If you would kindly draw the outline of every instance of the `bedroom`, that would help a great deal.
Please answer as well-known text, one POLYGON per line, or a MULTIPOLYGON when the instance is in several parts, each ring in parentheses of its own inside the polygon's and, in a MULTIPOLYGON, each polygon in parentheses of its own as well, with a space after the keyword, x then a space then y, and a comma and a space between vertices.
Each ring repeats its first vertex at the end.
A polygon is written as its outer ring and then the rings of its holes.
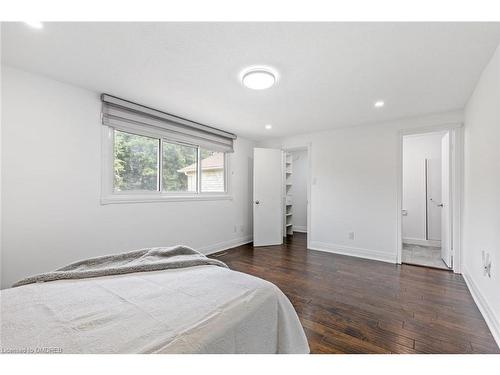
POLYGON ((3 352, 122 353, 378 353, 382 354, 499 353, 498 226, 499 151, 498 102, 500 98, 500 23, 496 22, 284 22, 1 22, 2 189, 1 294, 3 352), (404 140, 432 132, 450 134, 449 192, 447 204, 448 242, 454 258, 449 270, 423 267, 404 262, 405 212, 414 214, 404 201, 404 140))

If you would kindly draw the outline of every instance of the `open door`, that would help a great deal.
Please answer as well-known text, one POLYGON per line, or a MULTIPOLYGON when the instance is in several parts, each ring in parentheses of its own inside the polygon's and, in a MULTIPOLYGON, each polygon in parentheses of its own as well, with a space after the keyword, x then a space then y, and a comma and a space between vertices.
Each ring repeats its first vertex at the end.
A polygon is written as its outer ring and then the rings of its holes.
POLYGON ((441 188, 442 180, 442 172, 441 159, 436 158, 434 159, 426 159, 426 176, 427 216, 426 240, 433 241, 433 245, 441 244, 442 209, 440 205, 442 198, 442 192, 441 188))
POLYGON ((253 229, 254 233, 253 238, 254 246, 265 246, 282 244, 283 239, 282 230, 282 216, 283 212, 282 203, 282 151, 278 149, 254 148, 253 189, 253 229))
POLYGON ((450 136, 448 132, 442 136, 441 145, 441 151, 442 155, 441 162, 442 177, 441 188, 441 204, 438 206, 442 209, 441 218, 441 256, 446 265, 450 268, 452 268, 452 254, 451 233, 452 229, 451 225, 450 198, 450 136))

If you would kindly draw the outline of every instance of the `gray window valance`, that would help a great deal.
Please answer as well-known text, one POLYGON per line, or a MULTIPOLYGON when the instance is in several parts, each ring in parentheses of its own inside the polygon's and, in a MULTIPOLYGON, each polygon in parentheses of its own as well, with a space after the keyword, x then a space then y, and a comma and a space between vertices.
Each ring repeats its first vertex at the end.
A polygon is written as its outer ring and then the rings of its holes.
POLYGON ((106 94, 101 94, 102 106, 102 124, 124 131, 133 132, 140 131, 160 136, 174 141, 196 145, 214 151, 229 152, 233 152, 233 142, 236 137, 236 135, 199 123, 125 100, 106 94))

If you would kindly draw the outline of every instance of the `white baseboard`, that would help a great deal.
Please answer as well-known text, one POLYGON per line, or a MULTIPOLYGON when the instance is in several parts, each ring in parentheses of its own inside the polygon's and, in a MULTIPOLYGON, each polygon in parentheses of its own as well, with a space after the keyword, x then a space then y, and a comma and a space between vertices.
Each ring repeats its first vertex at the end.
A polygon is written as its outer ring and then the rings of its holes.
POLYGON ((397 254, 390 254, 371 249, 357 248, 334 244, 326 243, 315 241, 311 241, 310 244, 309 249, 327 252, 344 255, 373 260, 382 261, 390 263, 397 263, 397 254))
POLYGON ((411 238, 403 238, 402 242, 405 244, 410 244, 414 245, 427 246, 440 247, 441 245, 441 241, 435 240, 430 240, 411 238))
POLYGON ((307 233, 307 226, 303 226, 295 225, 293 227, 293 231, 298 232, 307 233))
POLYGON ((470 274, 464 266, 462 270, 462 275, 475 302, 477 306, 484 318, 499 348, 500 348, 500 320, 498 319, 485 298, 482 294, 470 275, 470 274))
POLYGON ((206 255, 212 254, 218 252, 249 243, 253 241, 253 236, 249 235, 243 237, 230 240, 202 247, 197 249, 197 250, 206 255))

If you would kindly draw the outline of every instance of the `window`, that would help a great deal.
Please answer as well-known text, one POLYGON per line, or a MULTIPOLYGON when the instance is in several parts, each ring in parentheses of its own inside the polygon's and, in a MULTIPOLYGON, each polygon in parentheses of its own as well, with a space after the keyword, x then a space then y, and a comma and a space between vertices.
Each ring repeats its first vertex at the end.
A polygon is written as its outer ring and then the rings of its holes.
POLYGON ((197 147, 172 143, 163 141, 162 154, 163 154, 162 171, 163 191, 172 192, 197 192, 198 168, 197 157, 198 151, 197 147))
POLYGON ((226 193, 226 153, 222 152, 209 150, 195 145, 186 144, 159 137, 137 134, 111 128, 109 129, 112 148, 112 158, 109 162, 112 166, 113 181, 110 195, 103 197, 103 202, 108 203, 126 201, 136 201, 197 199, 215 199, 230 198, 226 193), (140 197, 144 193, 144 200, 140 197))
POLYGON ((201 149, 201 192, 225 192, 225 160, 224 153, 201 149))
POLYGON ((206 200, 229 199, 227 175, 227 154, 233 152, 236 135, 223 130, 106 94, 102 94, 102 156, 101 203, 128 203, 171 200, 206 200))
POLYGON ((158 188, 158 155, 159 143, 157 139, 114 130, 114 191, 128 191, 132 190, 141 191, 156 191, 158 188))

